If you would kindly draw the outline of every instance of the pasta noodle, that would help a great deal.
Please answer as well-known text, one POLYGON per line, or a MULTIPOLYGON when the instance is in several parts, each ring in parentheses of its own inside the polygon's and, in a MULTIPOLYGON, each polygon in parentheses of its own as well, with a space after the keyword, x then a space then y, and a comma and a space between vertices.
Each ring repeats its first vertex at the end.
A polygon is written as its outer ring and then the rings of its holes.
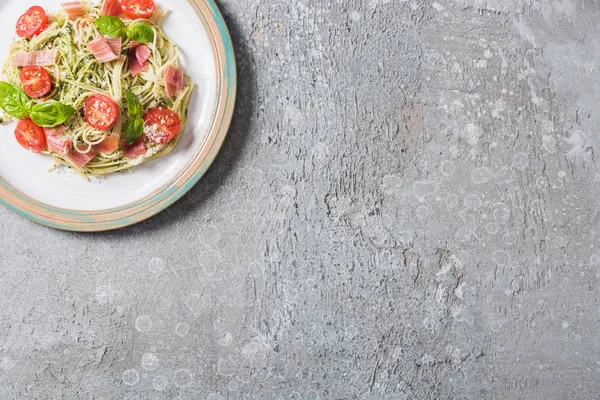
MULTIPOLYGON (((144 43, 152 51, 147 63, 147 68, 136 76, 132 75, 128 68, 127 56, 130 40, 124 39, 120 57, 113 62, 100 63, 88 49, 87 44, 103 34, 93 21, 100 16, 99 7, 84 3, 86 10, 85 16, 71 20, 63 9, 51 16, 48 28, 32 39, 22 39, 12 44, 3 69, 4 78, 7 82, 16 86, 20 85, 19 68, 10 66, 15 54, 34 50, 57 49, 57 64, 46 67, 54 82, 53 91, 45 97, 75 108, 76 112, 65 124, 67 129, 63 137, 71 139, 75 150, 85 154, 110 135, 122 141, 123 131, 124 90, 128 89, 138 97, 144 110, 162 106, 170 109, 180 117, 182 130, 188 123, 187 108, 195 85, 189 79, 185 79, 184 87, 176 97, 167 96, 163 80, 163 72, 167 65, 178 66, 178 48, 164 33, 160 27, 168 12, 155 12, 151 19, 123 20, 126 26, 140 21, 151 27, 154 32, 154 42, 144 43), (119 108, 119 117, 114 127, 106 131, 97 131, 88 124, 83 114, 83 106, 86 99, 92 94, 103 94, 113 99, 119 108)), ((121 147, 110 153, 100 153, 78 171, 65 156, 47 150, 43 153, 56 157, 57 164, 64 164, 72 167, 85 176, 101 176, 130 169, 142 163, 165 156, 174 149, 181 135, 181 131, 174 139, 164 145, 146 141, 147 153, 134 159, 126 158, 121 147)))

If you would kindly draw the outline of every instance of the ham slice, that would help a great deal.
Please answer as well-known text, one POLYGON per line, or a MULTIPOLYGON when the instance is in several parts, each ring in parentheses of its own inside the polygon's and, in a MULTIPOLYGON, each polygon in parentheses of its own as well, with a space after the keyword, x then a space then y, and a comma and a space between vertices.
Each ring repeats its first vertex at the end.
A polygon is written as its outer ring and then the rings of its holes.
POLYGON ((135 55, 137 60, 139 64, 144 65, 145 63, 149 58, 151 54, 151 51, 147 46, 143 45, 138 45, 135 49, 135 55))
POLYGON ((122 39, 120 38, 105 38, 106 41, 109 46, 113 52, 116 56, 120 56, 121 51, 122 47, 122 39))
POLYGON ((58 125, 53 128, 44 127, 43 129, 46 136, 54 136, 59 135, 65 132, 68 129, 63 125, 58 125))
POLYGON ((74 149, 66 154, 65 158, 69 161, 78 169, 80 169, 89 163, 98 153, 92 148, 88 153, 83 154, 74 149))
POLYGON ((57 49, 52 49, 50 50, 45 50, 25 52, 17 53, 13 59, 11 63, 12 66, 21 66, 19 67, 35 65, 42 66, 50 66, 56 64, 57 49))
POLYGON ((36 52, 35 63, 34 65, 43 66, 50 66, 55 64, 56 62, 56 57, 58 52, 57 49, 52 49, 48 50, 40 50, 36 52))
POLYGON ((63 155, 67 155, 71 151, 72 145, 72 141, 59 135, 48 135, 47 133, 46 138, 48 149, 58 154, 63 155))
POLYGON ((129 45, 129 52, 128 57, 129 69, 133 76, 135 76, 142 72, 146 70, 146 62, 151 54, 150 49, 146 46, 139 43, 135 41, 131 41, 129 45))
POLYGON ((137 75, 146 69, 146 65, 144 64, 140 64, 137 58, 136 53, 135 51, 130 51, 128 55, 128 67, 132 75, 135 76, 137 75))
POLYGON ((78 1, 70 1, 72 2, 62 3, 60 4, 67 13, 70 19, 75 19, 84 16, 84 8, 82 2, 78 1))
POLYGON ((114 16, 118 16, 121 14, 122 10, 121 5, 119 0, 105 0, 102 5, 101 11, 100 14, 104 16, 107 15, 114 16))
POLYGON ((183 71, 170 65, 167 65, 164 71, 163 77, 166 90, 167 94, 169 97, 178 95, 183 88, 184 78, 183 71))
POLYGON ((146 149, 143 136, 134 141, 133 144, 130 145, 123 141, 121 144, 121 147, 123 150, 125 158, 131 159, 146 154, 146 149))
POLYGON ((30 52, 21 52, 16 54, 11 63, 12 66, 19 66, 21 67, 34 65, 35 61, 36 54, 35 50, 30 52))
POLYGON ((46 136, 47 145, 49 150, 61 155, 65 155, 71 151, 72 145, 72 140, 59 136, 67 130, 66 126, 62 125, 58 125, 53 128, 44 127, 43 129, 46 136))
POLYGON ((109 153, 119 148, 119 144, 117 139, 113 136, 107 136, 100 144, 93 146, 94 150, 95 150, 99 153, 109 153))
POLYGON ((98 38, 89 43, 88 44, 88 48, 93 54, 100 63, 104 63, 106 62, 113 61, 119 58, 119 55, 115 54, 105 38, 99 36, 98 38))

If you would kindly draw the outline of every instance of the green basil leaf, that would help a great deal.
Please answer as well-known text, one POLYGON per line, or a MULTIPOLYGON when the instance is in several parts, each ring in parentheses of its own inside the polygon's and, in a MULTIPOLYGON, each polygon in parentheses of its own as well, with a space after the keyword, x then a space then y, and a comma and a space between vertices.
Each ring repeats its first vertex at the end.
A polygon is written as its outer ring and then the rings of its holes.
POLYGON ((148 25, 142 22, 138 22, 131 25, 127 28, 126 34, 129 39, 141 43, 146 43, 154 41, 154 30, 148 25))
POLYGON ((126 121, 123 128, 125 138, 127 143, 131 145, 134 141, 142 135, 144 130, 144 122, 143 118, 139 115, 131 118, 126 121))
POLYGON ((9 84, 5 82, 0 82, 0 107, 8 114, 16 118, 21 119, 25 118, 30 114, 33 103, 27 96, 25 93, 9 84))
POLYGON ((42 127, 54 127, 63 123, 71 117, 75 113, 75 109, 71 107, 54 100, 50 100, 42 103, 35 104, 32 108, 30 116, 33 122, 42 127))
POLYGON ((123 37, 126 31, 125 25, 123 21, 117 17, 108 15, 97 18, 95 22, 99 30, 109 37, 117 38, 118 37, 123 37))
POLYGON ((139 100, 137 96, 132 92, 126 89, 125 92, 128 112, 131 117, 137 116, 141 116, 142 112, 142 105, 139 100))

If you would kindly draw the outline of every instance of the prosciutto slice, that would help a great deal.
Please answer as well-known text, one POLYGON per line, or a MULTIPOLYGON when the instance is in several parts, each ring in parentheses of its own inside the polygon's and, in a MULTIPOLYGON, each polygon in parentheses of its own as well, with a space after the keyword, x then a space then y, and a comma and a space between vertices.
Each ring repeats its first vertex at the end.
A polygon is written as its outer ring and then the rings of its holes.
POLYGON ((34 51, 30 51, 32 52, 21 52, 16 54, 11 63, 12 66, 21 66, 21 67, 34 65, 35 63, 36 52, 34 51))
POLYGON ((140 45, 135 48, 135 55, 139 64, 144 65, 145 63, 149 58, 151 54, 151 50, 145 45, 140 45))
POLYGON ((57 49, 53 49, 49 50, 44 50, 25 52, 17 53, 13 59, 11 63, 12 66, 19 66, 21 67, 34 65, 43 66, 50 66, 56 64, 57 49))
POLYGON ((166 90, 167 94, 169 97, 178 95, 183 88, 184 78, 183 71, 168 64, 164 71, 163 77, 166 90))
POLYGON ((59 135, 65 132, 68 129, 63 125, 59 125, 52 128, 44 127, 43 129, 46 136, 54 136, 59 135))
POLYGON ((95 150, 99 153, 110 153, 119 148, 119 144, 117 140, 114 136, 107 136, 100 144, 93 146, 94 150, 95 150))
POLYGON ((146 46, 139 43, 135 41, 131 41, 129 47, 128 61, 129 69, 133 76, 137 75, 143 71, 145 71, 147 66, 146 63, 151 54, 151 50, 146 46))
POLYGON ((78 1, 70 1, 72 2, 62 3, 60 4, 67 13, 70 19, 75 19, 84 16, 84 8, 82 2, 78 1))
POLYGON ((63 155, 67 155, 71 151, 72 145, 72 141, 59 135, 48 135, 47 133, 46 138, 48 149, 58 154, 63 155))
POLYGON ((57 49, 51 49, 49 50, 40 50, 36 52, 35 59, 35 65, 42 66, 50 66, 56 64, 56 57, 58 52, 57 49))
POLYGON ((120 38, 105 38, 106 41, 109 46, 113 52, 116 56, 120 56, 121 51, 122 47, 122 39, 120 38))
POLYGON ((135 76, 142 72, 146 70, 146 64, 140 64, 136 55, 136 51, 130 51, 128 55, 128 67, 132 75, 135 76))
POLYGON ((81 169, 91 161, 98 153, 92 148, 88 153, 83 154, 74 149, 65 155, 65 156, 76 168, 81 169))
POLYGON ((103 15, 118 16, 121 14, 122 10, 121 5, 119 0, 105 0, 102 5, 101 11, 100 14, 103 15))
POLYGON ((88 48, 93 54, 100 63, 103 63, 113 61, 119 58, 119 55, 115 54, 105 38, 101 37, 98 38, 89 43, 88 44, 88 48))
POLYGON ((143 136, 134 141, 131 145, 127 144, 125 141, 121 143, 121 147, 123 150, 125 158, 131 159, 146 154, 146 149, 144 141, 143 136))

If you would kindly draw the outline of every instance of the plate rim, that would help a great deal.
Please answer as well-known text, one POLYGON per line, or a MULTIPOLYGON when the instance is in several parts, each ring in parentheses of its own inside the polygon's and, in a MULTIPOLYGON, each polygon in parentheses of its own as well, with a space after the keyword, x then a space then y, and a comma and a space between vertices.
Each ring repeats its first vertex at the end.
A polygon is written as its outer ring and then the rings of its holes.
POLYGON ((132 203, 112 208, 88 211, 60 208, 43 203, 20 192, 10 185, 0 176, 0 203, 20 215, 36 223, 60 230, 80 232, 96 232, 120 229, 143 221, 161 212, 179 200, 204 176, 215 159, 227 135, 235 108, 237 85, 237 74, 234 49, 230 34, 224 19, 214 0, 187 0, 201 20, 208 34, 215 62, 217 87, 217 100, 211 116, 211 124, 205 140, 199 145, 198 149, 186 164, 172 179, 150 194, 132 203))

